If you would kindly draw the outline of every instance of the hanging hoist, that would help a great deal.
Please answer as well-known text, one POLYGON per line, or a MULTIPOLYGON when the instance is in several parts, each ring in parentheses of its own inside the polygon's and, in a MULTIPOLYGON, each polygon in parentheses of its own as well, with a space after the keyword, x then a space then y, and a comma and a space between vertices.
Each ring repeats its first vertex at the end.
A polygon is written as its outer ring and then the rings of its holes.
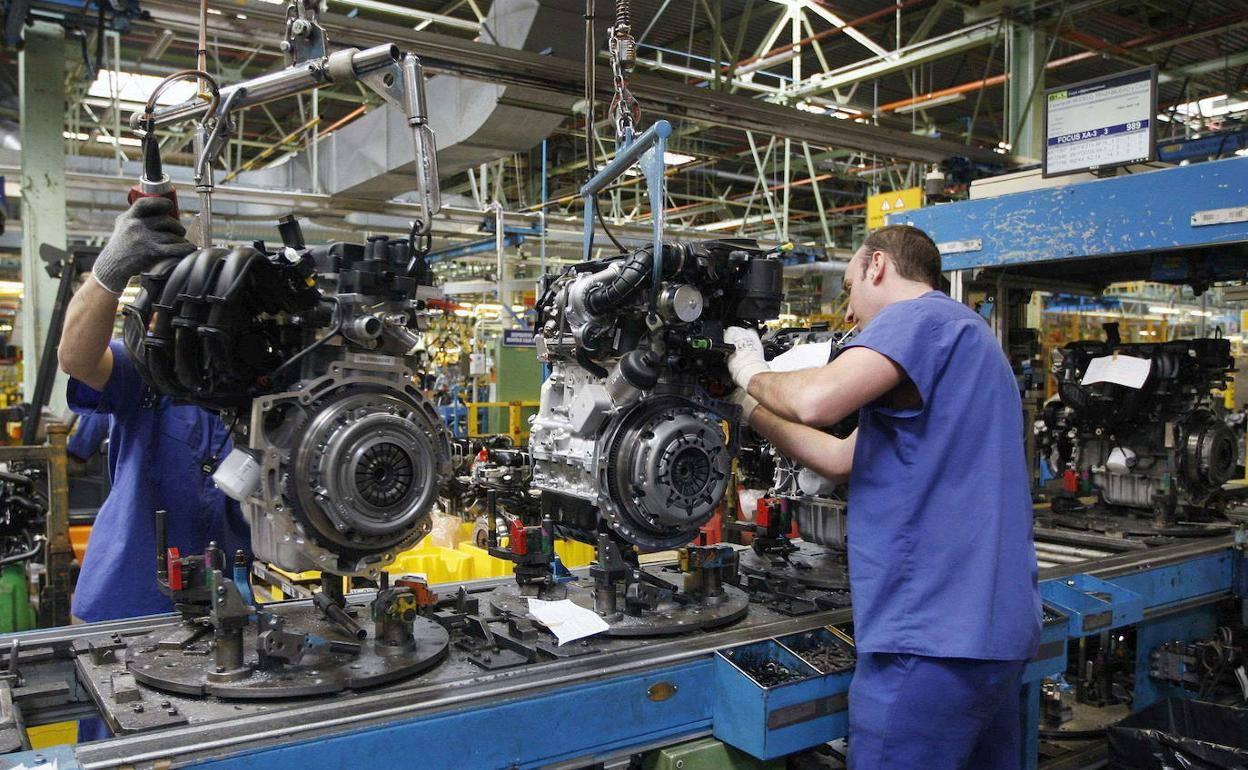
POLYGON ((609 46, 613 74, 614 96, 608 112, 615 122, 617 144, 630 144, 640 120, 640 107, 630 90, 628 79, 636 63, 637 44, 631 33, 631 10, 629 0, 616 0, 615 24, 609 30, 609 46))

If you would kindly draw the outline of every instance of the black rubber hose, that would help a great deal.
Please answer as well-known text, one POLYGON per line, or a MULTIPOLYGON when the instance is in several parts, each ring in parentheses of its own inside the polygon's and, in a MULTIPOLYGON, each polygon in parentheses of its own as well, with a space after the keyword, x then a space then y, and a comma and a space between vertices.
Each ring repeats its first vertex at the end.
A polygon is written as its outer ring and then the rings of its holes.
POLYGON ((8 483, 33 489, 34 483, 29 477, 23 475, 4 471, 0 471, 0 482, 8 483))
POLYGON ((590 288, 585 300, 586 307, 592 315, 601 315, 620 305, 631 297, 649 280, 653 261, 653 246, 635 251, 624 263, 622 268, 615 277, 590 288))
POLYGON ((0 567, 14 563, 31 559, 37 556, 43 549, 45 541, 40 538, 29 550, 0 558, 0 567))
POLYGON ((609 374, 607 370, 590 359, 584 349, 578 346, 575 352, 575 359, 580 366, 596 377, 601 378, 605 378, 609 374))

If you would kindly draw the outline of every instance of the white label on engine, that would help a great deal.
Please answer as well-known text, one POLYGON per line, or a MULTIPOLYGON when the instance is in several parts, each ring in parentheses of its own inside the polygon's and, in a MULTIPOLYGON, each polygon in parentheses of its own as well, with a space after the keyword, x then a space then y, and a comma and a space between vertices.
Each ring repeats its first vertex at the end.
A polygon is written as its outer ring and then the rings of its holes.
POLYGON ((1082 386, 1104 382, 1113 383, 1136 389, 1142 388, 1150 373, 1152 364, 1150 359, 1115 354, 1111 356, 1098 357, 1091 360, 1081 381, 1082 386))
POLYGON ((382 354, 376 354, 358 353, 353 355, 351 360, 356 363, 383 366, 395 366, 400 364, 400 360, 396 357, 382 354))

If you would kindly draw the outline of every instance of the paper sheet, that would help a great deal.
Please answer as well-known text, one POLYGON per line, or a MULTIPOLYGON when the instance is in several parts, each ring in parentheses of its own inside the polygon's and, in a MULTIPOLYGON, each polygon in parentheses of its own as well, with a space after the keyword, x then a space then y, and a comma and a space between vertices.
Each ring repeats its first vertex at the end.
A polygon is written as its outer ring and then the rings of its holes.
POLYGON ((787 372, 824 366, 830 361, 832 341, 825 342, 809 343, 796 345, 789 350, 777 356, 768 363, 773 372, 787 372))
POLYGON ((528 598, 528 606, 530 614, 555 635, 560 645, 596 634, 608 630, 610 626, 594 611, 579 606, 569 600, 546 601, 533 598, 528 598))
POLYGON ((1082 385, 1087 385, 1105 382, 1117 384, 1139 390, 1144 384, 1151 370, 1151 360, 1123 355, 1107 356, 1092 359, 1081 381, 1082 385))

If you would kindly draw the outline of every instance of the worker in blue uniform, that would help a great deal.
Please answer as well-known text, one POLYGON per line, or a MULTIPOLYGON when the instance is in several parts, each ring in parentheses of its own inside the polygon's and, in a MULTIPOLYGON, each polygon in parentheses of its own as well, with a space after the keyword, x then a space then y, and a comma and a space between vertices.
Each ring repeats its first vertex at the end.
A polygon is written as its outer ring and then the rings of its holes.
POLYGON ((940 253, 925 232, 909 226, 888 226, 870 234, 847 266, 848 320, 861 326, 861 332, 828 366, 787 373, 770 372, 756 333, 737 327, 724 336, 737 349, 728 362, 749 424, 785 455, 828 478, 849 481, 848 559, 858 663, 849 694, 849 763, 851 770, 890 768, 1008 770, 1021 766, 1020 676, 1037 649, 1042 621, 1020 398, 1012 371, 996 338, 981 317, 940 291, 940 253), (859 429, 844 441, 820 431, 857 410, 859 429))
POLYGON ((111 426, 111 420, 107 415, 90 413, 79 415, 74 432, 68 439, 66 448, 69 455, 82 462, 87 462, 98 452, 102 450, 104 439, 108 436, 111 426))
POLYGON ((71 377, 66 390, 69 407, 80 414, 110 416, 109 469, 112 489, 96 518, 74 593, 72 616, 90 622, 172 611, 174 605, 156 586, 154 510, 167 510, 169 544, 184 554, 202 553, 209 541, 217 541, 227 554, 239 548, 249 552, 248 528, 237 503, 215 488, 211 476, 219 458, 230 451, 228 432, 218 416, 198 407, 176 403, 153 392, 143 381, 120 340, 111 339, 121 293, 130 279, 165 258, 185 256, 195 249, 172 214, 172 203, 162 198, 143 198, 117 219, 113 235, 98 256, 91 275, 74 295, 68 307, 58 357, 62 369, 71 377))

